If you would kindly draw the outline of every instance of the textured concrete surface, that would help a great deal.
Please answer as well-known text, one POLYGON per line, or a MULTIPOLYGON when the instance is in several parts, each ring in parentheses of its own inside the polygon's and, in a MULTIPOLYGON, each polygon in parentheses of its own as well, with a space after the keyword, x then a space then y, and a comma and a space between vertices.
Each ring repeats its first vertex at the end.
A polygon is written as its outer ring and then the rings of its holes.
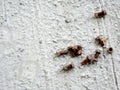
POLYGON ((120 0, 0 0, 0 90, 120 90, 120 30, 120 0), (86 56, 86 55, 90 54, 96 50, 94 49, 101 48, 94 43, 94 38, 99 35, 109 36, 109 40, 106 44, 107 47, 112 46, 114 49, 114 53, 111 55, 107 55, 105 51, 101 55, 98 63, 93 65, 81 67, 79 68, 81 62, 86 56), (54 53, 58 50, 65 48, 70 45, 75 45, 79 44, 83 46, 83 55, 79 57, 73 58, 69 56, 60 57, 60 58, 55 57, 54 53), (60 72, 62 67, 72 61, 75 65, 75 69, 68 73, 64 73, 60 72), (101 19, 97 19, 93 18, 93 13, 101 10, 105 9, 108 13, 106 17, 101 19))

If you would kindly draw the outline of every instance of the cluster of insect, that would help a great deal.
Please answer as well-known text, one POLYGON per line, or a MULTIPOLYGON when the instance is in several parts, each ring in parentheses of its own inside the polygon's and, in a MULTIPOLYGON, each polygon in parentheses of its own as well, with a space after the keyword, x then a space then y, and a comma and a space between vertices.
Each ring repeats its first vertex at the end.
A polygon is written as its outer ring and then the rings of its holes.
POLYGON ((56 54, 58 57, 62 55, 69 54, 70 54, 71 57, 75 57, 81 55, 82 55, 82 47, 79 45, 73 45, 75 46, 70 46, 66 49, 68 50, 62 50, 56 53, 56 54))
MULTIPOLYGON (((71 56, 73 59, 73 57, 77 57, 81 55, 82 55, 83 52, 82 47, 81 45, 73 45, 75 46, 70 46, 65 50, 63 50, 56 52, 56 56, 59 57, 63 55, 67 55, 67 54, 71 56)), ((97 49, 94 54, 87 55, 85 59, 81 62, 81 65, 88 65, 93 64, 97 62, 98 62, 99 55, 101 54, 101 50, 97 49)), ((107 37, 103 37, 101 34, 99 37, 98 35, 95 39, 96 43, 102 47, 106 46, 105 45, 105 44, 109 38, 107 37)), ((66 71, 70 71, 71 70, 75 67, 73 63, 71 63, 69 64, 65 66, 64 66, 62 70, 66 72, 66 71)), ((101 10, 103 11, 94 14, 95 18, 101 18, 105 16, 107 14, 105 10, 101 10)), ((107 53, 112 54, 113 50, 113 49, 114 48, 110 47, 106 49, 107 53)))

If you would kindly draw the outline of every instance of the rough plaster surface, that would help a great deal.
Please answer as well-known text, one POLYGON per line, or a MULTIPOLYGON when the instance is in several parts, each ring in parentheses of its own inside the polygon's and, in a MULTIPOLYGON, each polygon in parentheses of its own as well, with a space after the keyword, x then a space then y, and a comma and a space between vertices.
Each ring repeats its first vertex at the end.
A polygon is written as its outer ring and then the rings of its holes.
POLYGON ((0 90, 120 90, 120 30, 120 0, 0 0, 0 90), (107 47, 111 46, 115 49, 113 55, 107 55, 105 51, 101 55, 97 64, 92 65, 79 68, 81 62, 86 56, 86 55, 90 54, 96 50, 94 49, 101 48, 94 43, 94 38, 99 35, 109 36, 109 40, 106 45, 107 47), (55 57, 54 53, 58 50, 63 49, 70 45, 75 45, 79 44, 83 46, 83 55, 79 57, 73 58, 69 56, 60 57, 60 58, 55 57), (75 65, 75 69, 68 73, 64 73, 60 72, 62 67, 72 61, 75 65), (106 17, 101 19, 97 19, 93 18, 93 13, 104 9, 108 12, 106 17), (67 21, 68 23, 64 22, 67 21))

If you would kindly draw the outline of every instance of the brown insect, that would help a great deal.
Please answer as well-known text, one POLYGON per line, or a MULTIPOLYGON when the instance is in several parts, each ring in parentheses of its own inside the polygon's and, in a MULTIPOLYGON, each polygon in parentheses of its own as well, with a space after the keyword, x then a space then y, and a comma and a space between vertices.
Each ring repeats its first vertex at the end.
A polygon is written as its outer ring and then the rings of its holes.
POLYGON ((108 37, 104 37, 104 38, 101 36, 96 37, 95 39, 98 43, 100 45, 103 47, 108 39, 110 39, 108 37))
POLYGON ((81 65, 85 65, 90 64, 91 60, 90 61, 89 56, 85 56, 87 57, 81 62, 81 65))
POLYGON ((62 70, 66 72, 67 71, 69 71, 74 68, 74 64, 72 63, 70 64, 66 65, 68 66, 63 67, 63 69, 62 70))
POLYGON ((98 58, 101 53, 101 51, 100 50, 96 50, 94 56, 93 61, 93 65, 95 61, 96 63, 98 60, 98 58))
POLYGON ((111 54, 113 53, 113 48, 111 47, 110 46, 107 50, 108 53, 111 54))
POLYGON ((100 12, 94 13, 94 16, 97 18, 101 18, 105 16, 107 14, 105 10, 103 10, 100 12))
POLYGON ((56 54, 58 57, 64 55, 68 53, 68 50, 62 50, 56 53, 56 54))
POLYGON ((98 58, 101 53, 100 50, 96 50, 94 56, 95 59, 99 59, 98 58))
POLYGON ((75 57, 81 55, 82 53, 82 47, 80 45, 76 45, 74 46, 69 46, 68 48, 69 54, 70 52, 71 57, 75 57))
POLYGON ((81 63, 81 65, 84 65, 93 64, 98 61, 98 59, 93 57, 92 53, 91 55, 87 56, 81 63))
POLYGON ((96 50, 95 53, 96 54, 92 54, 86 57, 81 63, 81 65, 93 64, 98 61, 98 58, 101 53, 100 50, 96 50))

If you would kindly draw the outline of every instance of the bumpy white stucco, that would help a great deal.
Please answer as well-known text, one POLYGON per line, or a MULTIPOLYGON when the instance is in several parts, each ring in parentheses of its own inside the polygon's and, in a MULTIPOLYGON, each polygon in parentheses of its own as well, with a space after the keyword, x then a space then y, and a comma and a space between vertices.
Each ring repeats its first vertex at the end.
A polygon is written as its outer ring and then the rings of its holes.
POLYGON ((120 0, 0 0, 0 90, 119 90, 120 88, 120 38, 120 0), (106 47, 112 46, 114 49, 113 55, 107 55, 105 50, 101 55, 97 64, 86 66, 81 67, 80 63, 87 55, 92 53, 98 48, 103 49, 94 43, 94 38, 99 35, 109 36, 109 41, 106 43, 106 47), (73 58, 69 56, 60 57, 58 58, 54 55, 56 51, 63 49, 71 45, 75 45, 79 44, 83 46, 83 55, 79 57, 73 58), (75 69, 68 73, 64 73, 60 72, 63 66, 71 62, 75 63, 75 69), (93 13, 104 9, 107 11, 107 16, 101 19, 97 19, 93 18, 93 13))

